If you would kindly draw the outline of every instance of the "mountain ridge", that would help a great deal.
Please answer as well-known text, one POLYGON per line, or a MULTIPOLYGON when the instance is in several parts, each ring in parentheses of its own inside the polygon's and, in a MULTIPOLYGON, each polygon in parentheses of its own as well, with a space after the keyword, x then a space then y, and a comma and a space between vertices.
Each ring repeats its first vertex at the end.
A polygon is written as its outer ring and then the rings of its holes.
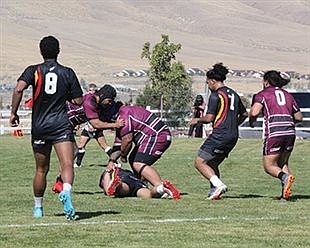
POLYGON ((70 0, 66 1, 54 0, 41 1, 37 0, 20 2, 4 0, 1 3, 1 44, 0 83, 15 82, 16 78, 27 65, 42 62, 38 49, 39 40, 46 35, 54 35, 60 40, 61 48, 59 59, 60 63, 70 66, 76 71, 79 77, 91 81, 104 81, 113 79, 112 74, 125 69, 143 69, 148 67, 147 61, 140 58, 143 44, 148 41, 153 45, 161 41, 161 34, 168 34, 171 42, 181 44, 182 48, 176 57, 187 67, 195 67, 206 69, 216 62, 222 62, 230 68, 235 69, 267 70, 273 69, 303 73, 309 73, 310 63, 310 5, 308 1, 299 0, 295 1, 255 1, 250 0, 206 1, 193 0, 189 1, 142 1, 136 0, 102 1, 70 0))

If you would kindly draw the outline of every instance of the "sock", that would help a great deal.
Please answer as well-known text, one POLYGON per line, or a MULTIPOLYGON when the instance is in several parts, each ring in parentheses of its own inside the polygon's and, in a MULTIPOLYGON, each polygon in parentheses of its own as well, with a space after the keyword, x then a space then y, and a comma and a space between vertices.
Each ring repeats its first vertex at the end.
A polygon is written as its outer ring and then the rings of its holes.
POLYGON ((111 155, 113 150, 112 149, 109 145, 104 151, 108 154, 107 155, 111 156, 109 155, 111 155))
POLYGON ((215 175, 210 178, 210 182, 216 187, 221 187, 219 186, 223 185, 223 182, 215 175))
POLYGON ((56 178, 56 183, 59 181, 63 183, 63 181, 61 177, 61 175, 58 175, 56 178))
POLYGON ((71 184, 67 183, 64 183, 63 186, 63 190, 65 191, 69 191, 70 193, 72 188, 71 184))
POLYGON ((163 184, 161 184, 156 187, 156 192, 161 195, 162 195, 166 192, 164 192, 164 188, 163 184))
POLYGON ((43 197, 34 197, 34 206, 35 208, 40 207, 44 206, 43 205, 43 197))
POLYGON ((79 166, 80 166, 83 158, 85 154, 85 149, 81 148, 82 149, 79 149, 77 156, 76 164, 79 166))
POLYGON ((285 173, 281 171, 278 175, 277 177, 282 181, 283 181, 285 176, 286 176, 286 173, 285 173))

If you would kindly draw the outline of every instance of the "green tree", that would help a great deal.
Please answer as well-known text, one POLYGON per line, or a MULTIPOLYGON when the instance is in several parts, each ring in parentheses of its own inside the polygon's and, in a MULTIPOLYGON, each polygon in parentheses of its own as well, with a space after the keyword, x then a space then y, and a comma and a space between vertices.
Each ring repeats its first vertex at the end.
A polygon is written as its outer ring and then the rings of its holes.
POLYGON ((150 65, 147 84, 142 94, 137 97, 136 101, 137 105, 144 106, 151 106, 151 108, 159 109, 162 107, 165 113, 165 117, 173 120, 173 125, 177 125, 180 119, 183 119, 185 115, 187 115, 190 108, 190 104, 192 92, 192 81, 186 72, 181 62, 176 60, 176 54, 181 48, 181 44, 170 43, 168 35, 161 35, 162 39, 160 43, 157 43, 152 49, 150 43, 146 42, 142 50, 141 58, 146 58, 149 62, 150 65))

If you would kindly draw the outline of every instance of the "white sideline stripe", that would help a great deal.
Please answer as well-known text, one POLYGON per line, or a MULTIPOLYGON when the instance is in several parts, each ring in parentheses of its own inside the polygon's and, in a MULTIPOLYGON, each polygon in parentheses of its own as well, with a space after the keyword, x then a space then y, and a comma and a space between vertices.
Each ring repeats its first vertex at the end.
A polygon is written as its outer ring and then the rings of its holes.
MULTIPOLYGON (((0 228, 20 228, 41 227, 60 226, 77 225, 105 225, 120 224, 124 224, 129 223, 127 224, 144 223, 150 224, 159 223, 172 223, 193 222, 197 222, 220 221, 268 221, 281 220, 281 217, 250 217, 238 218, 230 217, 224 216, 226 217, 209 217, 205 218, 183 219, 169 219, 147 220, 121 220, 99 221, 90 222, 80 221, 76 221, 60 223, 48 223, 26 224, 4 224, 0 225, 0 228)), ((310 218, 306 217, 299 217, 298 219, 306 220, 310 219, 310 218)))

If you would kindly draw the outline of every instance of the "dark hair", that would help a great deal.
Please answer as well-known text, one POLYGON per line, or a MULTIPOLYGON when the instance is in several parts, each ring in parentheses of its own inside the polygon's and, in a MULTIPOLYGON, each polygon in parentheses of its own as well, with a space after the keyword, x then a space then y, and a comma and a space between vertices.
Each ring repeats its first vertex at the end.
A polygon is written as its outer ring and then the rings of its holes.
POLYGON ((222 63, 216 63, 218 64, 214 64, 212 69, 211 69, 206 73, 207 79, 215 79, 213 80, 224 82, 222 81, 226 80, 226 73, 227 75, 229 71, 228 70, 222 63))
POLYGON ((44 59, 56 59, 60 51, 59 44, 59 42, 55 37, 51 36, 46 36, 48 37, 45 37, 41 40, 39 45, 41 54, 42 55, 44 59))
POLYGON ((280 71, 270 70, 265 73, 263 77, 264 81, 266 81, 271 85, 275 87, 277 87, 281 88, 286 85, 290 82, 290 79, 288 74, 279 72, 280 71))
POLYGON ((99 89, 96 93, 96 95, 98 95, 100 99, 100 101, 101 103, 104 99, 109 98, 113 100, 115 99, 117 93, 116 92, 115 88, 112 86, 107 84, 105 85, 99 89))
POLYGON ((203 104, 204 100, 202 95, 197 95, 195 99, 194 106, 197 107, 203 104))

